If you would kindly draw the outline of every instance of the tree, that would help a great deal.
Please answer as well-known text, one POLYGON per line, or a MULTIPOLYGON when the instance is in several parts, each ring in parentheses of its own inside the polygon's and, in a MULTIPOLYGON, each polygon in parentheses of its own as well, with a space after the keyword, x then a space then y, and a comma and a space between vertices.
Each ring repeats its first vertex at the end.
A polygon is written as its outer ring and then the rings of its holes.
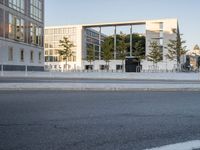
POLYGON ((87 49, 87 57, 86 58, 87 60, 90 64, 91 66, 91 64, 95 59, 95 53, 93 45, 90 45, 87 49))
MULTIPOLYGON (((142 52, 145 56, 145 49, 146 45, 145 47, 146 43, 146 37, 142 35, 135 33, 133 34, 132 35, 132 54, 136 51, 137 51, 136 47, 138 46, 136 45, 139 41, 140 45, 140 47, 144 47, 140 50, 142 50, 141 54, 142 52)), ((130 49, 130 35, 129 33, 126 37, 126 41, 128 48, 127 46, 127 51, 131 50, 130 49)))
POLYGON ((157 68, 157 63, 161 61, 162 61, 163 57, 162 59, 162 54, 160 44, 159 46, 158 42, 157 42, 153 41, 155 42, 150 42, 150 47, 149 45, 150 51, 150 52, 147 56, 148 61, 154 62, 153 63, 153 67, 154 65, 155 63, 157 68))
POLYGON ((145 48, 142 41, 139 41, 135 43, 135 45, 134 49, 135 49, 133 53, 133 55, 136 59, 137 57, 138 63, 138 67, 140 64, 141 60, 145 59, 145 48))
MULTIPOLYGON (((130 50, 130 34, 124 35, 121 31, 121 34, 117 34, 116 36, 117 40, 116 42, 117 46, 117 60, 122 60, 122 65, 123 63, 123 62, 126 57, 126 56, 130 50)), ((105 57, 105 55, 113 55, 111 56, 110 56, 109 61, 107 61, 107 64, 109 64, 109 62, 112 58, 113 60, 114 50, 114 37, 112 36, 107 36, 109 37, 105 37, 104 42, 102 45, 102 56, 104 60, 105 60, 109 60, 105 57), (105 51, 107 53, 104 53, 104 49, 105 51), (108 49, 105 48, 108 47, 108 49)), ((141 55, 143 54, 145 57, 145 45, 146 41, 145 40, 145 36, 138 34, 132 34, 132 48, 133 54, 136 50, 136 48, 138 48, 140 46, 140 49, 137 49, 137 50, 141 50, 141 55), (139 46, 135 44, 138 42, 141 44, 139 45, 139 46)))
POLYGON ((106 63, 106 69, 109 70, 109 63, 112 58, 113 60, 113 47, 114 49, 113 43, 113 39, 114 38, 110 37, 106 39, 105 39, 103 44, 102 45, 102 53, 103 59, 106 63))
POLYGON ((168 52, 168 54, 166 54, 166 58, 172 61, 173 60, 177 60, 177 66, 180 66, 180 60, 181 56, 185 54, 187 52, 186 50, 186 46, 184 46, 182 45, 186 43, 186 41, 183 41, 179 32, 179 30, 175 31, 177 30, 174 30, 173 33, 176 34, 176 39, 174 40, 169 40, 169 42, 167 46, 168 52))
POLYGON ((199 70, 200 68, 200 55, 197 59, 197 66, 199 70))
POLYGON ((126 39, 126 35, 121 32, 120 35, 120 39, 118 43, 117 50, 118 54, 118 58, 122 61, 122 71, 124 71, 125 67, 124 66, 124 62, 126 58, 127 52, 127 46, 126 39))
POLYGON ((196 44, 194 48, 194 50, 200 50, 200 47, 196 44))
POLYGON ((63 49, 59 50, 58 51, 59 54, 66 63, 66 68, 68 71, 68 59, 73 56, 74 51, 73 53, 72 48, 75 47, 73 43, 66 37, 64 37, 63 40, 60 40, 60 47, 63 47, 61 48, 63 49))

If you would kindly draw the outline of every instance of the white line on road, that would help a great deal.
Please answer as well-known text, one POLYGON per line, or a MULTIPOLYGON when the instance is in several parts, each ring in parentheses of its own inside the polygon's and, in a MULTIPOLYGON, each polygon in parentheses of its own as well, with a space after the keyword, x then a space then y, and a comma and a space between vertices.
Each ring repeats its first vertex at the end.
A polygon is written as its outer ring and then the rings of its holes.
POLYGON ((150 149, 145 149, 148 150, 190 150, 199 149, 200 147, 200 140, 193 140, 195 141, 190 141, 182 143, 173 144, 159 147, 150 149))

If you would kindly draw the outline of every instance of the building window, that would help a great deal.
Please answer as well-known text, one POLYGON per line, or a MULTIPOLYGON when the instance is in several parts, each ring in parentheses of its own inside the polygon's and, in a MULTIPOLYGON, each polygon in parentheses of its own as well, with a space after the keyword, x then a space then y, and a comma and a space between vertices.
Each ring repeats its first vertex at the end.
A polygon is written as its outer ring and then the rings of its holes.
POLYGON ((45 48, 48 48, 48 43, 45 43, 45 48))
POLYGON ((13 61, 13 48, 11 46, 8 51, 8 61, 13 61))
POLYGON ((45 55, 48 55, 48 50, 46 50, 45 53, 45 55))
POLYGON ((45 56, 45 62, 49 62, 49 56, 45 56))
POLYGON ((30 51, 30 62, 33 63, 34 61, 34 51, 30 51))
POLYGON ((122 70, 123 68, 123 66, 121 65, 116 65, 116 70, 122 70))
POLYGON ((109 70, 109 66, 107 65, 100 65, 100 70, 109 70))
POLYGON ((25 50, 21 49, 20 54, 20 61, 23 62, 24 62, 24 51, 25 50))
POLYGON ((76 60, 76 56, 73 56, 73 62, 77 61, 76 60))
POLYGON ((31 5, 30 10, 30 16, 34 19, 38 21, 42 21, 43 16, 41 15, 43 15, 42 12, 42 6, 43 8, 42 3, 40 0, 31 0, 30 3, 30 7, 31 5))
POLYGON ((9 4, 8 4, 10 8, 12 8, 22 13, 24 13, 25 5, 25 4, 24 0, 9 0, 9 4))
POLYGON ((42 28, 36 25, 31 23, 30 26, 30 43, 33 44, 38 45, 42 47, 43 45, 42 29, 42 28))
POLYGON ((53 50, 50 50, 49 53, 49 55, 53 55, 53 50))
POLYGON ((93 70, 93 65, 85 65, 85 70, 93 70))
POLYGON ((12 39, 18 40, 20 41, 24 41, 25 37, 24 39, 25 32, 24 27, 24 20, 19 18, 20 17, 17 17, 11 14, 9 14, 9 38, 12 39))
POLYGON ((55 55, 59 55, 59 50, 55 50, 55 55))

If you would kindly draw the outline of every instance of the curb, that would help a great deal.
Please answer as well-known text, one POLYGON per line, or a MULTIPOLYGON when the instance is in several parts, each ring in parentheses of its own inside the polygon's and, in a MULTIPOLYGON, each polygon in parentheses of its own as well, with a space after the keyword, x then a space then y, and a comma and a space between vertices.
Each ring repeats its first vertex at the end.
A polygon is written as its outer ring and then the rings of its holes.
POLYGON ((124 83, 120 84, 116 83, 0 83, 0 91, 17 90, 22 90, 26 91, 37 90, 37 91, 42 90, 44 91, 49 90, 54 91, 52 90, 72 91, 200 91, 200 84, 161 84, 157 83, 145 84, 132 84, 124 83))
POLYGON ((200 88, 105 88, 107 89, 103 88, 0 88, 0 91, 108 91, 112 92, 119 91, 123 92, 127 91, 140 92, 138 91, 151 92, 200 92, 200 88))

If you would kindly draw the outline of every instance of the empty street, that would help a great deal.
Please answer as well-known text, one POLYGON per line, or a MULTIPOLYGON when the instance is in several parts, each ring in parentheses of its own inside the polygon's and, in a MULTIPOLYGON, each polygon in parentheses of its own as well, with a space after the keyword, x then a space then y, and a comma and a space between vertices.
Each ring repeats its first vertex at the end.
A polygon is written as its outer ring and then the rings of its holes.
POLYGON ((5 150, 93 150, 139 150, 148 149, 165 145, 200 139, 200 99, 200 92, 87 92, 43 91, 0 91, 0 149, 5 150))

